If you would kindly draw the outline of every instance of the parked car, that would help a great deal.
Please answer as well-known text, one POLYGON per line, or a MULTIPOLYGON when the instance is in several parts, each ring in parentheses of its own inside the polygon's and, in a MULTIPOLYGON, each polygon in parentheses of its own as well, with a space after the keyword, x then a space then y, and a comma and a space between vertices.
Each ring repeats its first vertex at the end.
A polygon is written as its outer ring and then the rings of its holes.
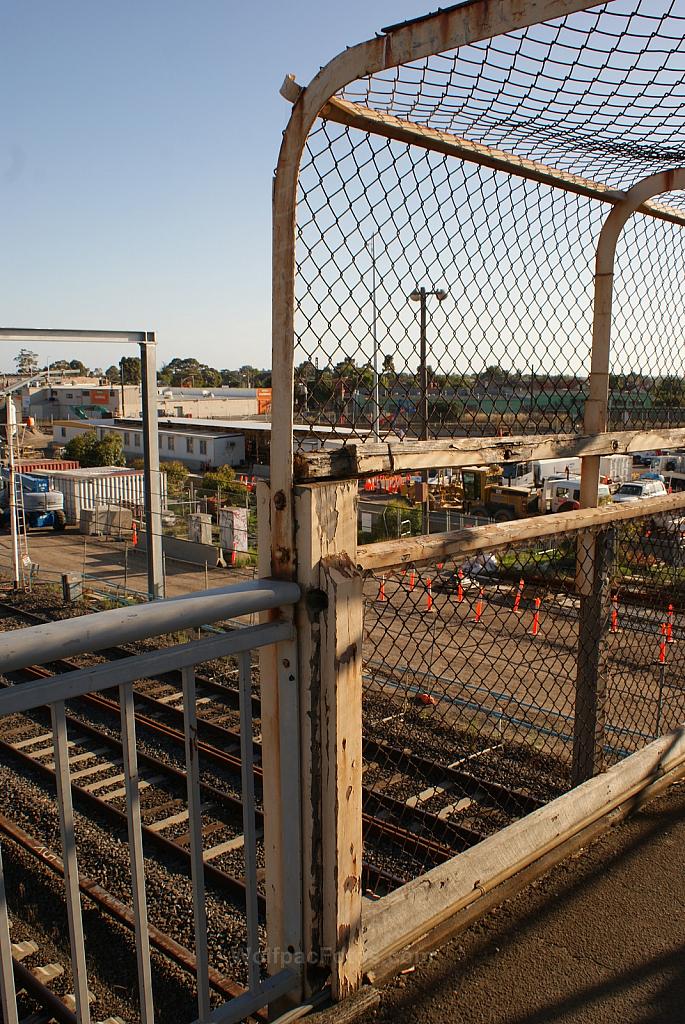
POLYGON ((662 480, 640 479, 629 483, 624 483, 613 496, 613 501, 621 503, 641 500, 663 496, 667 495, 667 490, 665 485, 662 480))

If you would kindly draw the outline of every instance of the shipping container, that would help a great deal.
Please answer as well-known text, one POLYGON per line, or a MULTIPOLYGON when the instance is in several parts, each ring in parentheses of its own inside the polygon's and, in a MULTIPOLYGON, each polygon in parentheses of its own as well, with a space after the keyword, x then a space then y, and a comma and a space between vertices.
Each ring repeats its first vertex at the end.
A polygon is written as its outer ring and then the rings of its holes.
MULTIPOLYGON (((64 494, 64 509, 68 525, 79 525, 82 509, 94 509, 101 505, 120 505, 137 511, 144 508, 144 471, 112 467, 93 467, 72 470, 49 472, 40 475, 46 475, 54 488, 64 494)), ((160 488, 162 509, 166 509, 166 473, 160 472, 160 488)))
POLYGON ((36 459, 34 460, 21 460, 15 464, 16 472, 27 473, 33 473, 39 475, 48 471, 53 472, 71 470, 80 468, 80 463, 74 460, 36 459))

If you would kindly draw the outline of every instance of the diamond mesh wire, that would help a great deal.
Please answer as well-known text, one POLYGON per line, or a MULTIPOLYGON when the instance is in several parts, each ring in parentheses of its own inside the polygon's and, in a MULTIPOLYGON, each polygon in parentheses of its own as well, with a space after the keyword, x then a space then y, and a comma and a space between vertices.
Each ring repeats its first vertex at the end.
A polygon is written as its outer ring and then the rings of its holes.
MULTIPOLYGON (((295 415, 316 434, 351 439, 421 437, 420 306, 408 298, 417 287, 448 292, 444 301, 427 294, 428 437, 580 431, 587 389, 592 321, 594 256, 599 231, 611 207, 602 202, 323 119, 308 138, 299 183, 297 238, 295 415), (374 396, 374 372, 378 381, 378 404, 374 396)), ((645 175, 682 163, 685 3, 617 3, 416 62, 354 83, 341 93, 343 100, 595 180, 605 186, 625 189, 645 175)), ((610 409, 611 427, 681 424, 685 402, 681 338, 683 253, 680 226, 639 214, 632 219, 618 247, 610 409)), ((659 201, 682 210, 682 195, 670 194, 659 201)))
MULTIPOLYGON (((574 741, 579 632, 587 649, 588 633, 579 629, 580 601, 575 590, 577 533, 570 532, 420 568, 369 573, 366 579, 363 682, 364 797, 367 837, 365 858, 401 856, 405 872, 419 873, 524 816, 570 788, 574 741)), ((668 514, 597 530, 595 544, 608 546, 599 633, 599 681, 598 718, 605 765, 610 765, 681 722, 685 713, 685 690, 679 644, 685 642, 685 518, 668 514)))

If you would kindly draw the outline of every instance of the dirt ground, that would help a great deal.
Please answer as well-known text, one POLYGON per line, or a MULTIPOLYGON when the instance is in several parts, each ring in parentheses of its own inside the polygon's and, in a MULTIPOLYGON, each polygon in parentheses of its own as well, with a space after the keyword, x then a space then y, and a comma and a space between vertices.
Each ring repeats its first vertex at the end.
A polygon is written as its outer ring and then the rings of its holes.
MULTIPOLYGON (((34 530, 29 533, 29 550, 32 560, 40 566, 39 579, 58 582, 61 573, 85 573, 93 578, 94 586, 98 580, 117 584, 142 593, 147 593, 145 556, 133 553, 124 543, 97 537, 85 537, 72 527, 61 533, 55 533, 52 529, 34 530)), ((253 577, 254 569, 248 568, 236 570, 209 568, 205 577, 205 566, 201 567, 166 559, 167 596, 174 596, 199 590, 223 586, 253 577)), ((7 577, 11 572, 11 541, 8 534, 0 534, 0 575, 7 577)))
POLYGON ((683 1024, 685 1017, 685 783, 680 783, 632 817, 563 863, 435 953, 425 956, 414 972, 400 977, 383 989, 380 1009, 361 1018, 361 1024, 392 1024, 411 1021, 417 1024, 617 1024, 683 1024))

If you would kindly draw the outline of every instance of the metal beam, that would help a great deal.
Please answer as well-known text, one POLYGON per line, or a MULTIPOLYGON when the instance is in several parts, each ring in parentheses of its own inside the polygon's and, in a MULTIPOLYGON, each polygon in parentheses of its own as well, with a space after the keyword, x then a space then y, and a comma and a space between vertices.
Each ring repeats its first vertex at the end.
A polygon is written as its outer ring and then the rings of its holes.
MULTIPOLYGON (((333 98, 321 109, 319 117, 383 137, 464 160, 590 198, 617 205, 625 200, 628 192, 611 188, 600 182, 578 176, 541 163, 425 126, 406 121, 389 114, 381 112, 337 98, 333 98)), ((685 225, 685 211, 648 200, 638 207, 637 211, 681 226, 685 225)))
POLYGON ((162 536, 161 500, 158 421, 157 408, 156 345, 154 333, 150 331, 140 345, 142 396, 142 422, 144 465, 144 489, 146 518, 145 522, 148 595, 150 601, 165 597, 165 589, 162 536))
POLYGON ((139 344, 145 341, 149 332, 141 331, 91 330, 7 328, 0 328, 0 339, 15 342, 65 342, 90 343, 98 341, 139 344))
MULTIPOLYGON (((216 658, 234 656, 244 651, 292 640, 292 626, 286 621, 280 620, 226 633, 216 633, 208 638, 170 647, 165 647, 128 658, 100 664, 91 668, 78 669, 53 676, 40 678, 21 685, 0 690, 0 716, 26 711, 52 703, 102 691, 143 678, 192 666, 216 658)), ((30 663, 28 658, 15 660, 14 668, 22 667, 30 663)))
POLYGON ((292 604, 299 599, 300 589, 296 584, 262 580, 255 580, 228 587, 199 592, 153 604, 110 610, 0 634, 0 663, 5 671, 35 663, 38 657, 45 662, 106 648, 110 646, 200 626, 204 624, 273 609, 292 604))

